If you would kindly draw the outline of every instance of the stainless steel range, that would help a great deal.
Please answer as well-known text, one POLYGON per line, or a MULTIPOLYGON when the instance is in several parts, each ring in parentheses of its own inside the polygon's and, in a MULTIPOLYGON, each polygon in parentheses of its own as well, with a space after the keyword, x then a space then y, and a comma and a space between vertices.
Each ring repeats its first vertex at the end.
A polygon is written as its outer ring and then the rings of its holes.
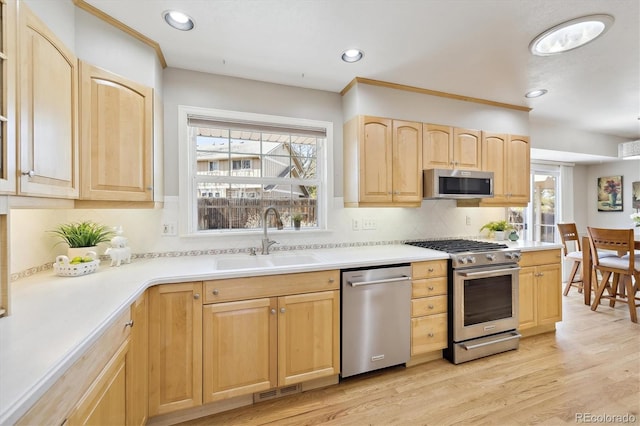
POLYGON ((517 331, 518 323, 518 283, 520 250, 510 248, 504 244, 461 239, 417 241, 406 243, 408 244, 449 253, 448 304, 448 348, 444 350, 444 356, 455 364, 518 348, 520 335, 517 331))

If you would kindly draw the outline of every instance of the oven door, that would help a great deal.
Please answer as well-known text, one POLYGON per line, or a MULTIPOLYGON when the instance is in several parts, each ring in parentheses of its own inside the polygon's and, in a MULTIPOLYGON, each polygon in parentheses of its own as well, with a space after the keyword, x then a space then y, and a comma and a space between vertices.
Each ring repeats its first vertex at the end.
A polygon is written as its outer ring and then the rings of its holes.
POLYGON ((520 268, 515 264, 510 265, 497 265, 489 267, 458 269, 453 271, 454 280, 453 285, 453 342, 458 342, 502 332, 517 329, 518 325, 518 280, 520 268))

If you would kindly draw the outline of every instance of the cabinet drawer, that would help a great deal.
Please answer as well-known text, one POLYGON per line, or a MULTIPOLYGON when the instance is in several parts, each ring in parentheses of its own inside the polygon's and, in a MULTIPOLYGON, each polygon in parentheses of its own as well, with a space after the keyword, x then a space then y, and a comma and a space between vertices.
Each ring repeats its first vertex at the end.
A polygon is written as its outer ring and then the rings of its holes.
POLYGON ((204 303, 214 303, 226 301, 266 297, 331 290, 338 290, 340 285, 340 274, 337 270, 302 273, 228 279, 205 281, 205 294, 204 303))
POLYGON ((552 250, 544 250, 527 252, 523 252, 519 263, 520 267, 525 267, 534 265, 538 265, 554 263, 559 263, 561 260, 561 253, 560 249, 556 249, 552 250))
POLYGON ((426 315, 438 314, 447 312, 447 295, 438 296, 423 298, 415 299, 411 301, 411 316, 414 317, 426 315))
POLYGON ((434 351, 447 347, 447 313, 433 315, 416 318, 412 318, 411 323, 411 356, 434 351))
POLYGON ((412 285, 412 298, 427 297, 437 295, 442 295, 447 293, 447 277, 437 277, 437 278, 413 280, 412 285))
POLYGON ((429 261, 412 263, 412 278, 417 279, 444 276, 446 277, 447 273, 447 260, 438 260, 436 261, 429 261))

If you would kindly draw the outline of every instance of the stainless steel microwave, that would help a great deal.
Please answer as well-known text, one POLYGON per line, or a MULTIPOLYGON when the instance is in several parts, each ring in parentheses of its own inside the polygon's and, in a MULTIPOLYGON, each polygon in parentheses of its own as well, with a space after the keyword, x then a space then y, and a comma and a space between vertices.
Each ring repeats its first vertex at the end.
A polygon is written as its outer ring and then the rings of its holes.
POLYGON ((495 195, 493 191, 494 177, 494 172, 462 170, 457 169, 427 169, 423 171, 423 199, 459 199, 482 198, 491 198, 495 195))

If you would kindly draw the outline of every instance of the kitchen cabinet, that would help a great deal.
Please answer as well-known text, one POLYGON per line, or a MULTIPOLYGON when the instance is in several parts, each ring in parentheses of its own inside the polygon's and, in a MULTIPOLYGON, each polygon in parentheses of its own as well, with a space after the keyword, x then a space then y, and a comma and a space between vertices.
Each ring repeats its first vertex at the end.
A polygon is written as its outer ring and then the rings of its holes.
POLYGON ((345 207, 381 206, 420 206, 422 195, 422 123, 367 116, 359 116, 344 124, 344 143, 345 207))
POLYGON ((149 289, 149 342, 148 346, 149 360, 149 417, 178 410, 202 405, 202 282, 181 283, 159 285, 149 289))
POLYGON ((16 68, 17 64, 16 35, 16 0, 0 0, 0 133, 0 194, 16 194, 15 158, 16 138, 16 68))
POLYGON ((494 198, 481 200, 481 205, 492 206, 526 206, 530 197, 530 142, 528 137, 495 133, 483 132, 482 137, 482 171, 494 171, 494 198))
POLYGON ((412 361, 430 353, 435 353, 437 358, 442 358, 440 349, 447 348, 447 260, 442 260, 412 263, 412 270, 411 331, 411 353, 412 361))
POLYGON ((480 170, 481 166, 481 132, 477 130, 464 129, 434 124, 429 124, 425 123, 423 126, 423 169, 437 168, 475 170, 480 170))
POLYGON ((120 315, 114 322, 100 337, 42 396, 16 424, 21 425, 46 424, 62 424, 66 418, 68 425, 81 424, 128 424, 128 411, 134 408, 133 403, 146 405, 146 401, 137 398, 133 393, 135 376, 131 376, 133 366, 130 355, 132 346, 147 343, 145 342, 132 342, 132 331, 136 326, 135 322, 131 323, 132 311, 128 310, 120 315))
POLYGON ((80 120, 81 136, 80 153, 81 175, 80 200, 114 201, 153 201, 153 90, 80 60, 80 120))
POLYGON ((128 366, 126 373, 127 377, 127 419, 126 424, 132 426, 145 425, 148 419, 148 341, 148 298, 146 292, 131 305, 131 320, 133 321, 131 329, 130 343, 127 362, 128 366))
POLYGON ((23 195, 59 198, 77 198, 79 194, 78 145, 78 78, 76 57, 29 9, 24 2, 21 2, 19 12, 19 43, 20 47, 19 78, 19 165, 18 194, 23 195))
POLYGON ((561 293, 562 289, 561 254, 559 249, 523 252, 520 262, 519 285, 519 329, 525 336, 555 330, 555 323, 562 320, 562 300, 561 293))
POLYGON ((339 271, 322 271, 306 273, 210 281, 205 282, 205 303, 211 303, 203 307, 203 346, 204 398, 205 403, 290 385, 339 374, 339 328, 340 322, 339 271))

